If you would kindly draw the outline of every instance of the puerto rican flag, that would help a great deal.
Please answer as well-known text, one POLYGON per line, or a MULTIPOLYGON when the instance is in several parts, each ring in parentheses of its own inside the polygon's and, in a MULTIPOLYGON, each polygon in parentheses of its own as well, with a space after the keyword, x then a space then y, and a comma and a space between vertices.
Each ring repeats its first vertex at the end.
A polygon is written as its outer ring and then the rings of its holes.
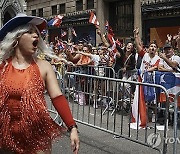
MULTIPOLYGON (((168 94, 170 98, 170 101, 173 101, 174 96, 180 91, 180 73, 164 72, 162 72, 156 71, 155 76, 155 83, 161 85, 167 89, 168 94)), ((160 102, 166 102, 166 98, 164 92, 163 94, 162 90, 160 90, 157 92, 161 95, 159 95, 160 102)), ((180 95, 178 98, 178 103, 180 107, 180 95)))
POLYGON ((117 39, 116 40, 116 44, 119 46, 121 46, 121 42, 117 39))
POLYGON ((62 38, 67 35, 67 32, 62 29, 61 30, 61 38, 62 38))
POLYGON ((66 46, 63 42, 59 41, 58 46, 60 50, 66 49, 66 46))
POLYGON ((60 27, 60 26, 62 22, 63 16, 59 15, 49 21, 48 24, 48 26, 60 27))
MULTIPOLYGON (((135 93, 132 106, 132 122, 130 126, 131 128, 138 129, 142 127, 145 127, 147 123, 146 105, 145 101, 143 85, 136 85, 135 93)), ((138 70, 138 82, 142 82, 142 80, 140 70, 138 70)))
POLYGON ((108 28, 107 37, 112 47, 115 43, 114 36, 114 33, 112 27, 108 25, 108 28))
MULTIPOLYGON (((146 86, 138 85, 136 87, 133 103, 132 106, 132 119, 131 128, 138 129, 142 127, 145 127, 147 123, 146 105, 145 100, 144 87, 146 86)), ((168 95, 170 99, 170 102, 173 102, 174 100, 175 95, 180 91, 180 73, 164 72, 155 71, 154 73, 153 71, 153 82, 158 85, 161 85, 166 88, 168 95)), ((165 93, 161 90, 163 89, 154 89, 154 93, 156 93, 154 99, 158 96, 159 100, 161 103, 166 102, 166 98, 165 93)), ((140 75, 140 72, 138 72, 138 81, 142 83, 142 79, 140 75)), ((178 98, 178 106, 180 106, 180 95, 178 98)), ((152 98, 152 94, 149 93, 149 97, 151 96, 152 98)), ((144 81, 144 76, 143 78, 143 83, 144 81)))
POLYGON ((90 15, 89 22, 97 26, 99 26, 100 25, 98 20, 97 19, 96 15, 92 12, 90 12, 90 15))
POLYGON ((114 38, 114 34, 112 29, 109 25, 109 29, 108 32, 107 37, 110 43, 111 47, 114 57, 115 59, 117 51, 116 45, 116 42, 114 38), (109 32, 109 30, 110 30, 110 31, 109 32))

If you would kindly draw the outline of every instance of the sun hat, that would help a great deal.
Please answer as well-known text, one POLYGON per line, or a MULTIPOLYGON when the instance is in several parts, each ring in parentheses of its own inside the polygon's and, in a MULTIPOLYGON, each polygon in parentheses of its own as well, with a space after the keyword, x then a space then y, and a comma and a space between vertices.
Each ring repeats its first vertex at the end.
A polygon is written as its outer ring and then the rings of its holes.
POLYGON ((19 26, 24 25, 28 23, 35 25, 39 30, 40 32, 44 29, 46 28, 47 22, 46 20, 40 17, 34 16, 28 16, 25 14, 22 13, 18 14, 13 18, 8 21, 0 30, 0 41, 2 41, 7 34, 9 32, 10 32, 19 26))

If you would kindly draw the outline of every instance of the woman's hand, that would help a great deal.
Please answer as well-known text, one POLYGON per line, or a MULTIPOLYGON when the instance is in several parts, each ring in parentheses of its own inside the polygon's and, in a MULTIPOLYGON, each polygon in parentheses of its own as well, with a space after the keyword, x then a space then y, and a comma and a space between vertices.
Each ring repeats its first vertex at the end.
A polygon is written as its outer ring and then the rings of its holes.
POLYGON ((79 149, 80 145, 80 141, 79 140, 77 128, 72 128, 70 135, 71 142, 71 146, 72 150, 74 153, 74 154, 78 154, 79 149))

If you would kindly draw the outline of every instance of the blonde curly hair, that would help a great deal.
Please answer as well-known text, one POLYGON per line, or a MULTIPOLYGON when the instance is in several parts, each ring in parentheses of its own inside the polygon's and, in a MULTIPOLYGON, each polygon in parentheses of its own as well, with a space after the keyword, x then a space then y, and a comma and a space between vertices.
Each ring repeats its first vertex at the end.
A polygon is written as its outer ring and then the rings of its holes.
POLYGON ((51 58, 59 59, 54 53, 47 45, 44 40, 43 40, 39 31, 37 27, 31 24, 25 24, 27 25, 22 25, 16 28, 12 31, 7 33, 7 34, 4 38, 0 43, 0 64, 4 61, 6 61, 9 57, 13 55, 14 47, 17 44, 18 38, 22 36, 22 34, 23 34, 29 31, 31 29, 35 27, 39 35, 39 41, 37 46, 38 48, 37 52, 33 55, 36 59, 38 55, 42 53, 46 55, 51 58))

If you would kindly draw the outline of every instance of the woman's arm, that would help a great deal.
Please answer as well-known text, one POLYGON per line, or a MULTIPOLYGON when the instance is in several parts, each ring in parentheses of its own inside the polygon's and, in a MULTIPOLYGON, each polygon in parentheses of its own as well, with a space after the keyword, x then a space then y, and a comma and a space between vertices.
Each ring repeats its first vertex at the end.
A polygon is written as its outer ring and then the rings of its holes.
POLYGON ((66 53, 68 60, 72 62, 77 62, 80 58, 80 54, 76 54, 74 57, 68 49, 67 49, 65 53, 66 53))
POLYGON ((70 110, 69 105, 65 97, 63 96, 57 81, 55 73, 52 68, 51 64, 49 62, 45 61, 40 61, 42 62, 39 62, 40 71, 42 75, 45 82, 45 85, 50 96, 53 104, 57 111, 68 128, 71 132, 70 136, 72 149, 75 152, 73 153, 78 153, 79 147, 79 139, 78 135, 77 128, 76 128, 72 126, 76 126, 75 122, 73 118, 70 110))

